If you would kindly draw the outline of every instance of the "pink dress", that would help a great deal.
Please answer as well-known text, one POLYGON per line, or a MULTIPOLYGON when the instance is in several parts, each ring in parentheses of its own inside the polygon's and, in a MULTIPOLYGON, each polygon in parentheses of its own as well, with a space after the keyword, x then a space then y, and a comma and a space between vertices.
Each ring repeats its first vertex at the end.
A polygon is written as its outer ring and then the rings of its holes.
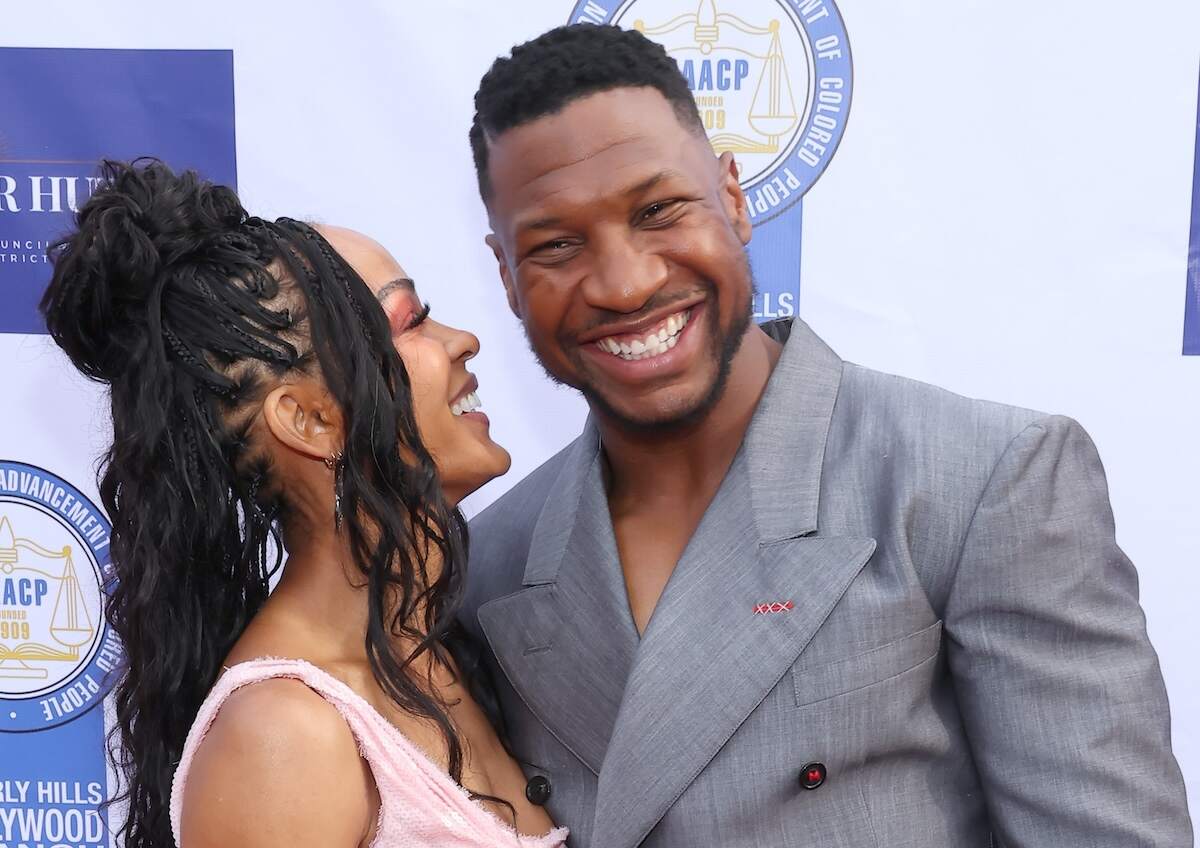
POLYGON ((182 801, 191 760, 225 700, 240 687, 273 678, 297 678, 339 710, 349 726, 374 777, 380 797, 380 812, 372 848, 496 848, 501 845, 516 848, 563 848, 569 831, 560 827, 541 837, 524 837, 477 802, 365 700, 344 683, 303 660, 266 658, 240 663, 225 671, 206 698, 189 732, 173 782, 169 815, 176 844, 181 848, 180 831, 182 801))

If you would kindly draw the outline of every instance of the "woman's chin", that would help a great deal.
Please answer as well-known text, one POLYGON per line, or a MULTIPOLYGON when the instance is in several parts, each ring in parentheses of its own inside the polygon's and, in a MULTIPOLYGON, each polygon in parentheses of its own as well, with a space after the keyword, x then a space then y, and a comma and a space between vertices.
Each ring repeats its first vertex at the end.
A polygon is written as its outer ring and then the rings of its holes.
POLYGON ((511 468, 511 457, 507 450, 492 441, 481 454, 470 457, 469 461, 455 463, 459 473, 453 473, 443 470, 442 475, 444 495, 450 507, 457 507, 460 502, 490 482, 506 474, 511 468))

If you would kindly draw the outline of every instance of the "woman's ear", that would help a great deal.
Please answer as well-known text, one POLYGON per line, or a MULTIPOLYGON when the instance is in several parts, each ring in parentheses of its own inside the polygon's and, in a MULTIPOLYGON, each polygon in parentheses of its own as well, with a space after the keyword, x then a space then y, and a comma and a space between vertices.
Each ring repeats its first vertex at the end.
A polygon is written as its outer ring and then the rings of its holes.
POLYGON ((262 413, 268 430, 274 439, 292 451, 316 460, 324 461, 341 452, 343 443, 343 426, 341 412, 326 389, 313 381, 280 384, 269 393, 263 402, 262 413))

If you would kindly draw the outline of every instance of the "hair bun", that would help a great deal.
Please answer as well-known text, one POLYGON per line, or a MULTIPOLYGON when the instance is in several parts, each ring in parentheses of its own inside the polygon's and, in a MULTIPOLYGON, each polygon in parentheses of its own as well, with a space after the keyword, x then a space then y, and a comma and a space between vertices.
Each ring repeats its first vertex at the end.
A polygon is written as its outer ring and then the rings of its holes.
POLYGON ((248 217, 233 191, 208 183, 190 170, 177 174, 158 160, 140 160, 130 163, 105 160, 100 169, 101 183, 76 216, 76 230, 50 249, 55 272, 40 305, 51 335, 84 374, 112 383, 145 347, 151 322, 150 308, 156 308, 155 288, 167 284, 170 270, 200 257, 207 248, 242 223, 248 217))

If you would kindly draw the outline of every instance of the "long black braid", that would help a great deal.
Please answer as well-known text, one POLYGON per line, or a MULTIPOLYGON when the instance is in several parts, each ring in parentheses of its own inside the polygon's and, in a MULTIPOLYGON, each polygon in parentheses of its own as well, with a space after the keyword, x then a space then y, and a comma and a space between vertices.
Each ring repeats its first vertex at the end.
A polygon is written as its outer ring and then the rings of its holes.
POLYGON ((452 621, 463 583, 466 539, 465 520, 444 501, 434 463, 418 436, 406 372, 395 349, 386 317, 363 280, 310 226, 285 218, 272 223, 248 216, 233 192, 152 161, 103 163, 102 184, 77 215, 75 231, 50 249, 55 272, 40 305, 52 337, 83 373, 109 386, 114 439, 101 464, 100 495, 112 521, 112 576, 105 613, 123 642, 128 659, 115 689, 116 726, 110 748, 130 811, 122 829, 125 844, 144 848, 173 845, 168 810, 172 777, 191 723, 235 641, 268 596, 270 576, 281 566, 280 521, 287 517, 287 498, 253 436, 258 406, 269 389, 291 371, 320 377, 341 408, 346 425, 341 471, 344 525, 356 562, 368 580, 367 656, 376 681, 400 708, 435 721, 448 742, 450 775, 460 781, 464 753, 444 706, 409 668, 417 657, 428 652, 443 660, 459 636, 452 621), (426 566, 436 558, 442 566, 433 580, 426 566), (414 654, 398 651, 402 643, 419 645, 414 654), (424 609, 423 622, 410 622, 416 609, 424 609))

